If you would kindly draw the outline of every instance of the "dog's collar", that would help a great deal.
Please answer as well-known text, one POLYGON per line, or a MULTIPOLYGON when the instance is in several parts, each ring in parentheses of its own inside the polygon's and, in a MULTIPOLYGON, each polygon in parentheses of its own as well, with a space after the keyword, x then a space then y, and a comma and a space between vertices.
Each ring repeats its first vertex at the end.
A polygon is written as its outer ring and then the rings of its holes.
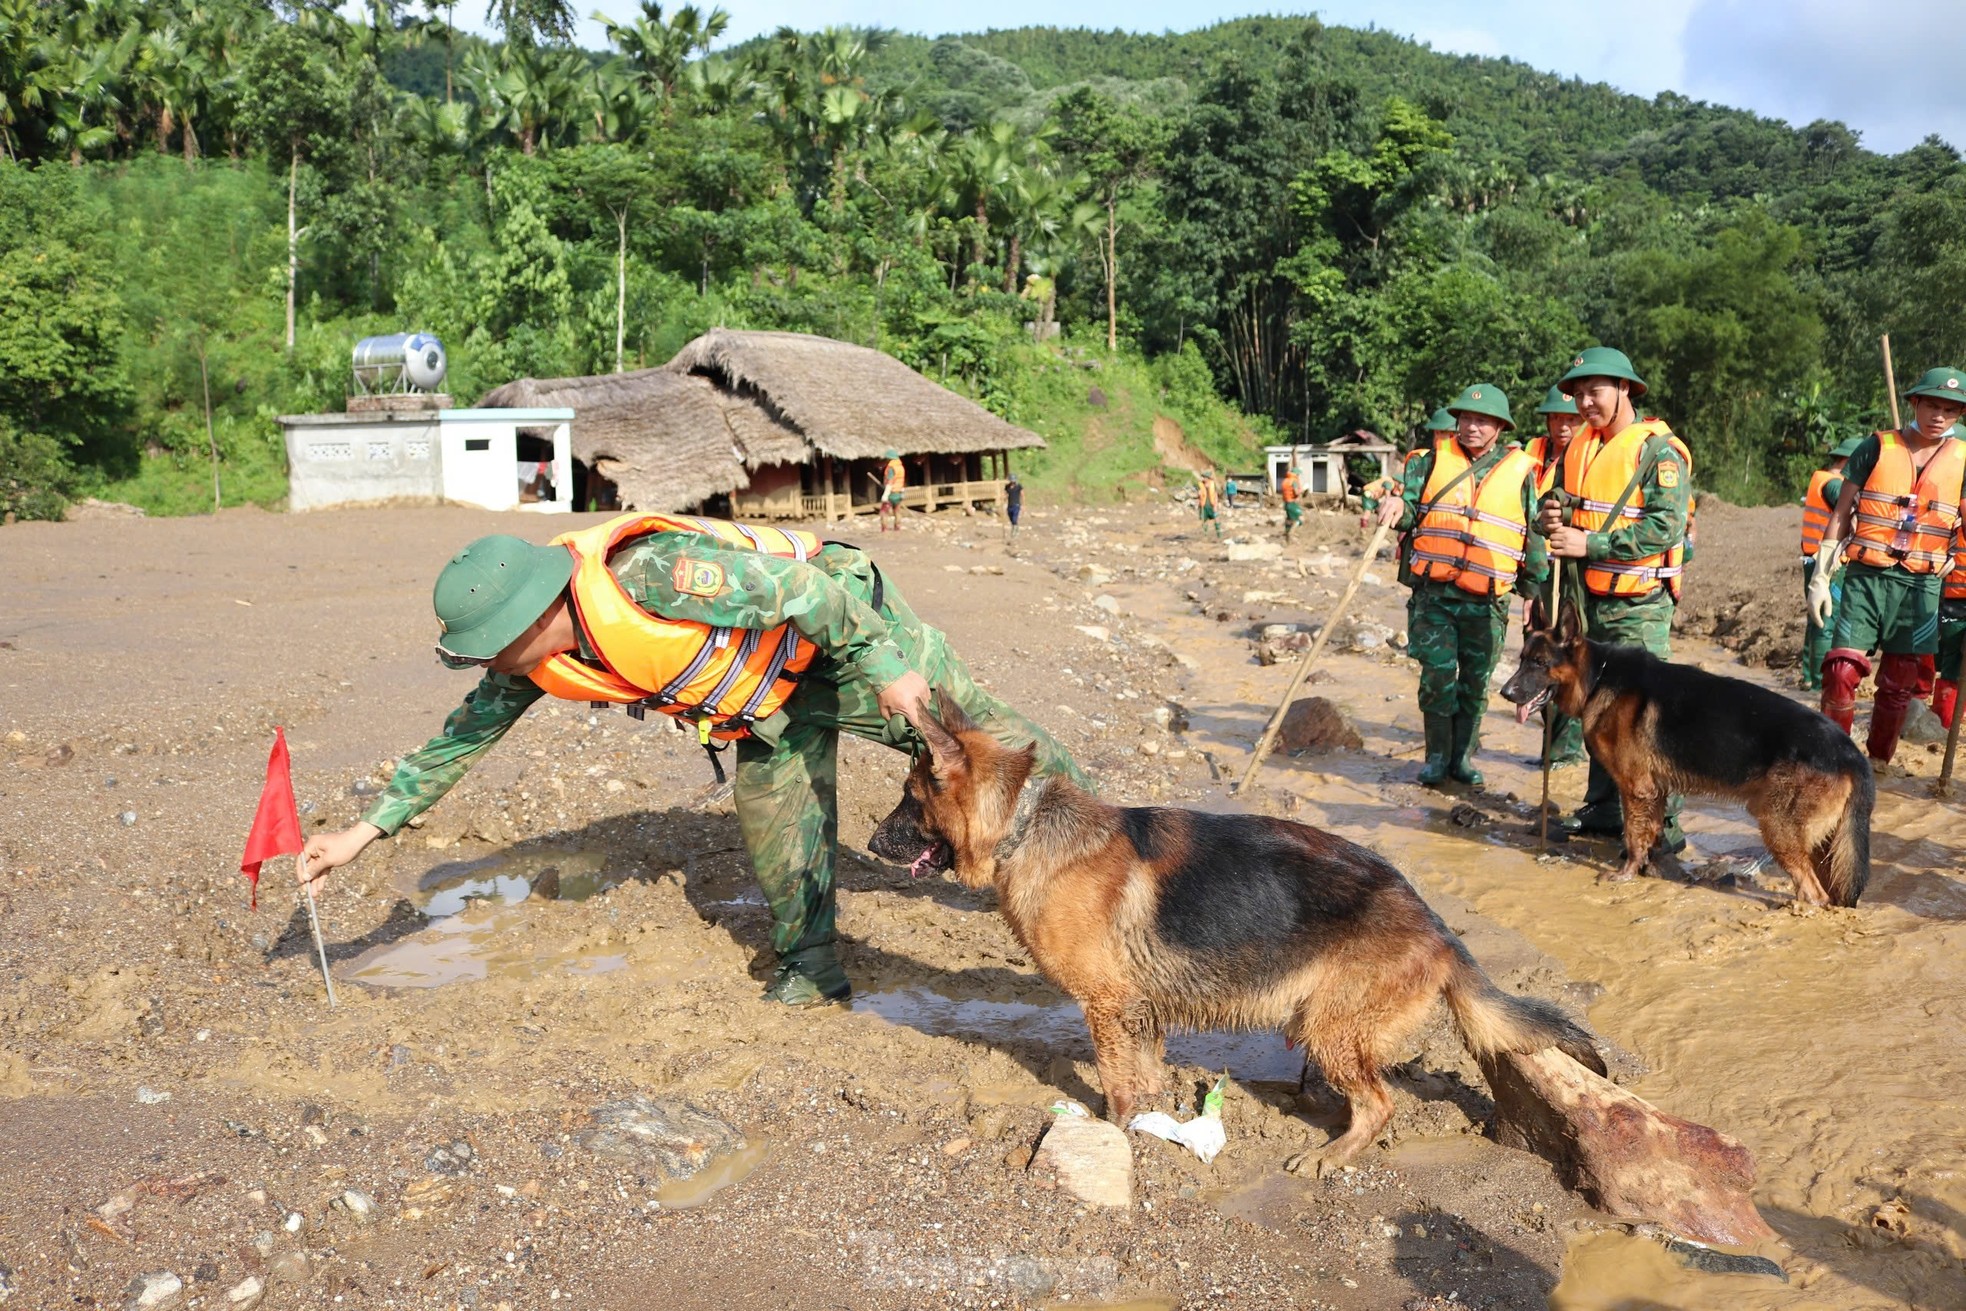
POLYGON ((1046 781, 1034 773, 1025 780, 1020 789, 1009 825, 994 851, 995 858, 1000 862, 1009 858, 1024 841, 1043 794, 1046 781))

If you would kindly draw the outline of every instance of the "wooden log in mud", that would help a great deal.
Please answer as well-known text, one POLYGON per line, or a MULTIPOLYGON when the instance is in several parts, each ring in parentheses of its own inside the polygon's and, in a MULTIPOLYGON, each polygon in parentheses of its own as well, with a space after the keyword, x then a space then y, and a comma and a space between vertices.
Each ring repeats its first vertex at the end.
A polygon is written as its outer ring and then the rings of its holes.
POLYGON ((1484 1075, 1494 1096, 1496 1137, 1504 1145, 1537 1153, 1554 1164, 1565 1181, 1599 1209, 1616 1217, 1648 1220, 1685 1237, 1708 1243, 1747 1245, 1776 1237, 1750 1200, 1756 1170, 1749 1150, 1729 1135, 1663 1112, 1554 1049, 1527 1055, 1507 1054, 1483 1060, 1484 1075))

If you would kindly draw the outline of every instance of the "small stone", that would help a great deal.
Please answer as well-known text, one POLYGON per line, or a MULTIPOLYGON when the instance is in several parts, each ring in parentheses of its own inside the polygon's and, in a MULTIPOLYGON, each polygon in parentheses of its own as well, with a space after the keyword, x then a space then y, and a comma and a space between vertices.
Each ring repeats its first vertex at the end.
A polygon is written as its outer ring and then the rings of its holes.
POLYGON ((661 1175, 664 1182, 691 1178, 718 1160, 746 1148, 746 1139, 736 1127, 691 1102, 675 1097, 654 1098, 636 1094, 599 1105, 591 1113, 592 1126, 575 1136, 588 1149, 604 1155, 631 1158, 649 1172, 661 1175))
POLYGON ((1085 1116, 1055 1115, 1033 1159, 1033 1168, 1047 1169, 1056 1175, 1060 1186, 1082 1200, 1097 1205, 1124 1209, 1132 1205, 1133 1155, 1125 1134, 1117 1125, 1085 1116))
POLYGON ((1094 608, 1111 615, 1118 615, 1121 607, 1117 599, 1109 594, 1101 594, 1093 599, 1091 603, 1094 608))
POLYGON ((448 1143, 440 1144, 428 1153, 423 1162, 426 1172, 438 1175, 462 1175, 468 1171, 475 1154, 469 1143, 462 1139, 457 1139, 448 1143))
POLYGON ((172 1272, 155 1272, 137 1275, 126 1288, 126 1311, 154 1311, 177 1306, 184 1290, 184 1281, 172 1272))
POLYGON ((374 1223, 378 1217, 376 1201, 369 1195, 357 1189, 349 1189, 344 1191, 336 1201, 338 1207, 346 1213, 359 1224, 366 1225, 374 1223))
POLYGON ((1259 541, 1255 542, 1235 542, 1226 544, 1224 558, 1230 562, 1245 562, 1273 560, 1282 556, 1283 548, 1279 542, 1259 541))
POLYGON ((270 1258, 276 1244, 275 1236, 272 1231, 262 1230, 255 1234, 252 1243, 254 1249, 263 1259, 270 1258))
POLYGON ((265 1284, 258 1276, 250 1276, 227 1291, 226 1298, 227 1306, 235 1311, 252 1311, 260 1305, 264 1298, 265 1284))
POLYGON ((311 1275, 310 1264, 305 1254, 297 1251, 288 1251, 271 1261, 268 1270, 268 1278, 271 1283, 306 1285, 311 1275))
POLYGON ((1093 625, 1075 625, 1076 630, 1093 640, 1104 643, 1110 642, 1111 638, 1110 632, 1106 627, 1093 625))
POLYGON ((1280 727, 1277 740, 1278 748, 1288 754, 1308 753, 1321 754, 1337 750, 1357 751, 1363 748, 1363 740, 1333 703, 1322 697, 1304 697, 1292 703, 1280 727))
POLYGON ((126 827, 134 826, 138 822, 138 817, 136 812, 132 810, 126 810, 119 813, 117 817, 120 823, 126 827))
POLYGON ((954 1157, 960 1155, 969 1149, 973 1141, 967 1137, 960 1137, 944 1144, 941 1150, 947 1156, 954 1157))
POLYGON ((154 1090, 146 1086, 140 1086, 135 1093, 137 1102, 144 1105, 156 1105, 171 1101, 172 1094, 168 1091, 154 1090))
POLYGON ((298 1233, 304 1227, 305 1217, 299 1211, 290 1211, 284 1216, 282 1226, 288 1233, 298 1233))
POLYGON ((381 791, 381 787, 370 780, 365 778, 356 780, 350 787, 351 794, 357 797, 367 797, 375 795, 381 791))

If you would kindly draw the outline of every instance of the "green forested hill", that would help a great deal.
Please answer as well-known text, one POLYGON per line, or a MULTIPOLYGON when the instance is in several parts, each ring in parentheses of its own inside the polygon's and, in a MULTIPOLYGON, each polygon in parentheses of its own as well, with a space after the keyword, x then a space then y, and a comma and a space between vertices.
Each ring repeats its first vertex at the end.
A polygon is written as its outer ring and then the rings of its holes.
POLYGON ((366 333, 420 327, 446 339, 460 396, 509 378, 643 366, 713 323, 820 332, 877 345, 1093 458, 1054 460, 1059 490, 1097 496, 1111 471, 1143 468, 1153 408, 1180 415, 1222 459, 1273 431, 1317 439, 1362 425, 1405 438, 1443 398, 1477 378, 1504 386, 1524 413, 1580 344, 1620 344, 1654 384, 1649 402, 1690 440, 1702 484, 1736 498, 1784 498, 1827 441, 1884 415, 1877 337, 1889 331, 1902 370, 1966 361, 1966 167, 1944 142, 1879 156, 1836 122, 1792 126, 1670 95, 1647 100, 1499 60, 1444 55, 1384 33, 1266 17, 1162 36, 1034 28, 934 39, 858 29, 780 34, 718 52, 723 11, 649 6, 597 52, 562 45, 563 0, 503 0, 507 39, 486 42, 387 2, 364 8, 380 27, 310 5, 285 18, 260 0, 0 0, 0 515, 57 512, 62 495, 105 491, 169 509, 209 504, 212 462, 234 495, 276 500, 283 485, 271 416, 339 401, 349 344, 366 333), (1061 380, 1107 358, 1129 420, 1093 423, 1061 380))

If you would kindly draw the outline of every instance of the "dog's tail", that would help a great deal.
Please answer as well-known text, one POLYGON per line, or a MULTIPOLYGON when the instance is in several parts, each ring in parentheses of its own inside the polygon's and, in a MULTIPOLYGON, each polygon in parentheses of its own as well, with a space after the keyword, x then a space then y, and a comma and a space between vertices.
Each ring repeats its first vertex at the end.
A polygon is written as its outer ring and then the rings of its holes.
POLYGON ((1447 939, 1456 956, 1443 994, 1465 1043, 1478 1057, 1507 1052, 1525 1054, 1553 1047, 1558 1049, 1601 1076, 1608 1072, 1591 1034, 1567 1017, 1555 1004, 1542 1000, 1511 995, 1497 988, 1451 931, 1447 939))
POLYGON ((1854 776, 1837 828, 1829 837, 1826 867, 1820 873, 1832 905, 1843 907, 1855 906, 1866 887, 1870 873, 1870 838, 1871 816, 1875 798, 1875 783, 1868 760, 1854 776))

